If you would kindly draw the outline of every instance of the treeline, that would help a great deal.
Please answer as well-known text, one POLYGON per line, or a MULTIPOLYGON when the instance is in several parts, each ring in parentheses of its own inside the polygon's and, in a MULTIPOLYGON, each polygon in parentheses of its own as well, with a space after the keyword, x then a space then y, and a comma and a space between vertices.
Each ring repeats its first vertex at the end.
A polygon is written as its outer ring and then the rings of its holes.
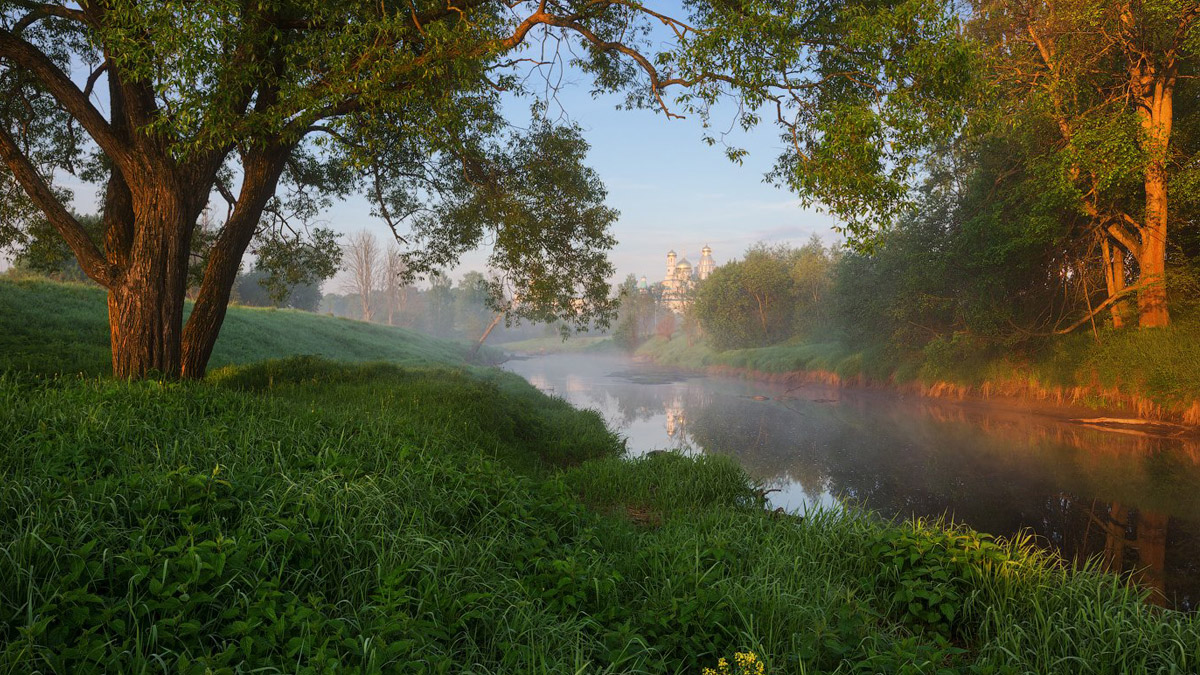
MULTIPOLYGON (((1138 331, 1136 293, 1127 302, 1108 302, 1103 268, 1096 259, 1098 242, 1077 236, 1065 227, 1015 233, 1023 220, 1002 218, 984 208, 981 191, 954 196, 947 192, 930 192, 919 209, 901 220, 870 252, 858 252, 812 239, 802 246, 756 244, 742 258, 718 267, 708 279, 695 283, 683 316, 670 316, 670 330, 650 330, 643 317, 638 334, 623 344, 632 347, 654 335, 700 341, 717 351, 763 347, 789 342, 839 342, 847 351, 874 352, 894 364, 919 358, 950 368, 963 362, 1013 354, 1035 355, 1066 335, 1085 334, 1101 342, 1116 331, 1138 331), (677 331, 676 326, 692 326, 688 332, 677 331)), ((1200 251, 1195 251, 1195 240, 1181 234, 1171 249, 1166 270, 1169 312, 1176 323, 1191 324, 1200 314, 1200 251)), ((631 316, 656 312, 661 327, 665 311, 651 293, 632 293, 623 304, 617 335, 633 333, 631 316)))
POLYGON ((436 337, 477 341, 492 327, 489 340, 509 341, 541 336, 556 331, 553 327, 525 323, 519 325, 501 320, 493 326, 498 314, 489 302, 490 295, 489 280, 479 271, 468 271, 457 283, 445 274, 434 273, 429 275, 427 288, 421 288, 411 283, 402 253, 394 243, 384 244, 370 232, 362 231, 348 236, 342 250, 342 270, 346 274, 339 293, 327 293, 321 299, 318 311, 346 318, 409 328, 436 337))
POLYGON ((921 352, 951 361, 981 354, 1034 351, 1063 335, 1085 333, 1102 342, 1112 331, 1160 328, 1193 316, 1200 294, 1200 121, 1200 3, 1117 3, 1065 2, 1017 7, 1009 2, 973 4, 963 16, 963 33, 975 67, 958 129, 950 141, 919 160, 923 169, 908 209, 896 218, 846 224, 847 249, 833 251, 813 242, 801 248, 757 246, 695 287, 689 313, 714 349, 766 346, 790 340, 839 341, 857 350, 885 349, 894 354, 921 352))

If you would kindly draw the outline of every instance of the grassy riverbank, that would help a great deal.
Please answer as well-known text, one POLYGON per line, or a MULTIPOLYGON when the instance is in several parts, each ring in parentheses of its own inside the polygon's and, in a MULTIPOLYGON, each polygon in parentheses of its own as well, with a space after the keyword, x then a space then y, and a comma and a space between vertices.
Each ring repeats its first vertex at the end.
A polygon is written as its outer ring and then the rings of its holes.
POLYGON ((512 353, 535 354, 617 352, 618 348, 609 336, 571 336, 564 340, 559 336, 551 336, 497 344, 493 347, 512 353))
POLYGON ((933 396, 960 398, 967 396, 1008 396, 1065 405, 1118 409, 1146 418, 1200 425, 1200 321, 1186 318, 1165 329, 1100 332, 1098 340, 1090 334, 1059 337, 1024 358, 990 356, 988 351, 962 341, 933 343, 923 354, 898 355, 879 350, 856 351, 836 342, 814 343, 795 342, 763 348, 715 352, 701 342, 689 345, 681 336, 668 341, 658 336, 644 343, 636 353, 664 365, 738 375, 770 377, 807 377, 833 383, 889 385, 933 396))
MULTIPOLYGON (((432 338, 410 330, 299 311, 241 307, 230 307, 210 362, 210 369, 294 355, 312 355, 344 361, 383 361, 411 365, 463 362, 470 346, 432 338)), ((112 371, 105 292, 94 285, 61 283, 36 278, 0 279, 0 367, 42 374, 70 374, 103 375, 112 371)), ((485 356, 499 354, 488 347, 485 356)))
MULTIPOLYGON (((761 654, 769 673, 979 672, 1195 672, 1200 669, 1200 618, 1153 608, 1115 577, 1075 571, 1032 549, 930 524, 888 525, 857 511, 809 514, 801 520, 766 512, 746 475, 729 460, 658 455, 629 462, 599 416, 544 395, 513 374, 462 366, 453 347, 440 347, 450 360, 437 367, 339 363, 308 357, 220 368, 204 382, 162 383, 35 375, 22 355, 0 350, 0 426, 7 438, 0 446, 0 672, 193 672, 252 671, 456 673, 693 673, 741 650, 761 654)), ((420 341, 409 346, 415 355, 438 345, 420 341)))

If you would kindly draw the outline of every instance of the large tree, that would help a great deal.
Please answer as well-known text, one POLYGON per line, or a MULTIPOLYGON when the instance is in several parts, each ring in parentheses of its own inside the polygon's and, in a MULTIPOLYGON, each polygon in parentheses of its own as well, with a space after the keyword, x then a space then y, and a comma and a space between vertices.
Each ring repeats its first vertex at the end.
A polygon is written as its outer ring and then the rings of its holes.
POLYGON ((1014 157, 1014 173, 1025 174, 1041 193, 1074 211, 1097 236, 1115 324, 1121 324, 1120 300, 1136 288, 1139 325, 1152 327, 1168 324, 1166 269, 1169 233, 1173 226, 1171 190, 1185 201, 1195 201, 1199 179, 1194 132, 1182 138, 1176 133, 1181 108, 1189 116, 1185 129, 1194 126, 1197 107, 1188 101, 1177 107, 1176 97, 1187 79, 1196 77, 1200 45, 1200 0, 1120 0, 1112 3, 1089 0, 979 0, 973 26, 989 57, 979 117, 988 119, 991 134, 1022 140, 1008 147, 1027 149, 1014 157), (1135 288, 1126 289, 1127 278, 1135 280, 1135 288))
MULTIPOLYGON (((532 243, 558 205, 540 200, 549 190, 513 182, 512 157, 528 159, 562 141, 563 133, 512 133, 500 113, 503 92, 522 93, 529 68, 562 66, 552 45, 569 45, 576 66, 594 77, 596 91, 628 91, 630 103, 707 117, 720 99, 734 97, 736 122, 750 127, 763 115, 774 118, 789 142, 774 177, 857 224, 891 214, 914 177, 920 152, 955 127, 953 96, 966 73, 954 15, 934 0, 737 0, 690 0, 677 18, 630 0, 450 1, 205 0, 185 3, 172 0, 4 0, 0 7, 0 158, 8 169, 0 178, 0 234, 10 241, 44 218, 70 247, 86 274, 108 289, 114 372, 118 377, 203 376, 243 256, 256 234, 293 239, 330 198, 361 191, 375 199, 377 212, 403 238, 413 217, 438 212, 447 193, 454 208, 467 190, 508 205, 488 211, 484 226, 498 248, 498 260, 527 261, 558 250, 503 251, 532 243), (222 200, 228 207, 210 248, 191 316, 183 322, 189 242, 203 208, 222 200), (71 214, 69 196, 56 181, 69 172, 102 186, 102 233, 95 237, 71 214), (667 99, 671 86, 683 94, 667 99)), ((456 239, 454 218, 433 217, 423 232, 437 242, 480 242, 473 229, 456 239)), ((543 283, 537 265, 501 271, 523 293, 543 283)), ((566 293, 566 311, 583 314, 607 311, 587 304, 588 293, 566 293)), ((423 246, 420 232, 409 244, 423 246)))

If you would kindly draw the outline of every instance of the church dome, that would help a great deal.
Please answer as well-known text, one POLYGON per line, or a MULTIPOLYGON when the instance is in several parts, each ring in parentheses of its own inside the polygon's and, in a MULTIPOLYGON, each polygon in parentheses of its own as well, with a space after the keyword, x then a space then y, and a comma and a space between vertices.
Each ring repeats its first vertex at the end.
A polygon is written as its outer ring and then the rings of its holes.
POLYGON ((689 270, 693 267, 691 264, 686 258, 679 262, 676 266, 678 268, 685 268, 689 270))

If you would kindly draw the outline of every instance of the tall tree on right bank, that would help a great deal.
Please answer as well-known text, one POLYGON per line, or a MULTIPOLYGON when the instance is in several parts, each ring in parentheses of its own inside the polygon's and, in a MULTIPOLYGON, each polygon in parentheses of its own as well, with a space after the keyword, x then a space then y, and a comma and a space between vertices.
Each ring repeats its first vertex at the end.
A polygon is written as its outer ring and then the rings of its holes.
POLYGON ((1168 325, 1167 284, 1168 236, 1172 226, 1182 223, 1172 213, 1174 204, 1194 201, 1200 185, 1200 169, 1193 130, 1200 111, 1192 101, 1176 106, 1178 94, 1196 74, 1200 45, 1200 0, 1122 0, 1118 2, 1018 0, 979 0, 972 25, 989 58, 977 119, 994 137, 1024 136, 1026 153, 1014 161, 1040 190, 1080 213, 1098 238, 1114 325, 1122 324, 1122 300, 1136 291, 1138 324, 1144 328, 1168 325))

